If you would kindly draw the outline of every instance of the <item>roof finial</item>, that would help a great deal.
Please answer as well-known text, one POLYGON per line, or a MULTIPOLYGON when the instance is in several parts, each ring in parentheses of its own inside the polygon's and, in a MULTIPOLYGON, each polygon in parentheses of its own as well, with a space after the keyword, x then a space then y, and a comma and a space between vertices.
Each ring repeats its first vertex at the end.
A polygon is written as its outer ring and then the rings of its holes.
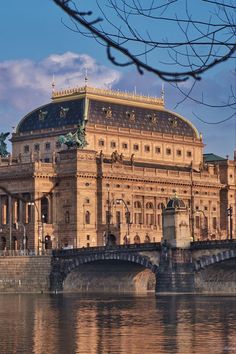
POLYGON ((55 91, 55 80, 54 75, 53 73, 52 84, 51 85, 52 89, 52 93, 56 92, 55 91))
POLYGON ((165 97, 164 83, 162 83, 161 96, 161 97, 164 102, 164 97, 165 99, 164 95, 165 97))
POLYGON ((85 84, 85 88, 87 85, 88 81, 88 77, 87 66, 85 69, 85 79, 84 77, 85 84))

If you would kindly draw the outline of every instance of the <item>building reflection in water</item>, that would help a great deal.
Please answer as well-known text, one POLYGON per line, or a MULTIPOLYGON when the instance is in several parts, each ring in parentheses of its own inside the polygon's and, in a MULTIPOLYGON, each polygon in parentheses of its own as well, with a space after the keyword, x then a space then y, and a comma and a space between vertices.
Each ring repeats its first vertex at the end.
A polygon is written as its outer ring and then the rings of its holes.
POLYGON ((162 296, 157 298, 153 296, 109 295, 111 296, 101 295, 64 294, 51 296, 47 295, 0 295, 0 354, 32 353, 39 354, 48 353, 52 354, 77 353, 83 354, 114 353, 149 353, 176 353, 181 354, 188 353, 231 353, 236 352, 236 338, 234 334, 236 329, 236 321, 235 314, 236 306, 234 297, 180 296, 162 296))

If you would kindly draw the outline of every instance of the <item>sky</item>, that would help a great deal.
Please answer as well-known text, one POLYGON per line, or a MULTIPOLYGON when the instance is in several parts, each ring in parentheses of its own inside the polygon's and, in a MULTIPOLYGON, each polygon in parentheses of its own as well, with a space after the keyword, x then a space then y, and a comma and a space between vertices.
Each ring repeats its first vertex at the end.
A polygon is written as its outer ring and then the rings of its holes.
MULTIPOLYGON (((0 2, 0 132, 11 131, 26 114, 40 105, 50 102, 52 77, 55 76, 56 89, 60 89, 84 85, 85 73, 87 69, 90 86, 110 88, 140 93, 152 96, 160 96, 161 92, 162 82, 158 77, 149 73, 141 75, 132 67, 124 68, 113 66, 107 58, 105 48, 92 40, 70 30, 63 23, 71 24, 65 14, 50 0, 9 0, 0 2)), ((199 118, 211 123, 227 118, 235 112, 226 108, 222 109, 210 108, 195 103, 189 100, 183 100, 183 98, 173 85, 165 84, 165 100, 166 108, 175 111, 190 120, 203 135, 203 140, 205 144, 205 152, 213 152, 219 155, 233 157, 233 153, 236 143, 236 117, 218 125, 202 123, 199 118)), ((231 88, 235 89, 235 77, 233 72, 235 63, 231 61, 221 65, 207 73, 194 89, 195 97, 202 97, 212 104, 219 104, 226 101, 231 88)), ((80 3, 86 4, 85 9, 93 9, 94 1, 89 0, 80 3)), ((195 14, 203 16, 203 9, 196 7, 195 14)), ((138 17, 136 25, 142 28, 143 24, 138 17)), ((182 88, 190 87, 190 82, 182 84, 182 88)), ((155 24, 150 24, 151 29, 155 29, 155 24)), ((171 33, 172 28, 168 28, 167 32, 171 33)), ((164 54, 162 60, 167 61, 164 54)), ((156 59, 150 56, 150 60, 156 59)))

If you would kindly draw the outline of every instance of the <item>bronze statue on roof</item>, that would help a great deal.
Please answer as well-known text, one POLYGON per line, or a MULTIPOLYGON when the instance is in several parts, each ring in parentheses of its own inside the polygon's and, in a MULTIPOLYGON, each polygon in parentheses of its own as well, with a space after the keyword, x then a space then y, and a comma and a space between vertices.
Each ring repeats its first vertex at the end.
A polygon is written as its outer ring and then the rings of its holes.
POLYGON ((69 148, 77 147, 78 148, 83 148, 88 145, 87 141, 86 140, 85 126, 83 123, 82 125, 78 125, 78 127, 75 133, 69 132, 68 134, 59 136, 58 141, 59 143, 64 144, 69 148))
POLYGON ((7 150, 7 143, 5 142, 6 138, 11 134, 8 132, 6 133, 0 133, 0 155, 1 157, 5 157, 9 155, 8 151, 7 150))

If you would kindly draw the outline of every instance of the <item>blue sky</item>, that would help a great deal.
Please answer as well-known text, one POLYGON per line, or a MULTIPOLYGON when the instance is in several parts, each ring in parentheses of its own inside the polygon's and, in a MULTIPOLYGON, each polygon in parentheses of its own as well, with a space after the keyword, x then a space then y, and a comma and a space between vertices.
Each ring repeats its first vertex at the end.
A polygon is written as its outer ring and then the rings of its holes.
MULTIPOLYGON (((137 92, 156 96, 160 95, 162 81, 152 74, 139 75, 134 68, 122 69, 114 66, 108 61, 104 48, 80 35, 68 30, 61 22, 61 18, 69 23, 65 15, 55 5, 51 0, 18 0, 0 1, 0 127, 0 131, 10 131, 26 113, 40 105, 50 101, 52 75, 55 75, 57 89, 80 85, 83 85, 85 70, 88 69, 89 84, 99 87, 111 87, 117 89, 132 91, 136 88, 137 92)), ((221 125, 207 125, 200 122, 194 114, 207 121, 215 122, 222 119, 233 113, 225 109, 208 109, 189 101, 178 104, 181 100, 180 94, 171 85, 165 84, 165 91, 166 107, 179 113, 192 121, 203 134, 206 152, 214 152, 223 156, 227 154, 232 157, 235 146, 235 118, 221 125)), ((214 104, 223 102, 230 93, 229 83, 235 87, 235 78, 233 74, 233 63, 229 62, 209 72, 195 90, 196 94, 200 97, 204 91, 204 98, 214 104)), ((91 0, 84 2, 87 8, 95 2, 91 0)), ((195 7, 196 15, 201 12, 203 8, 195 7)))

